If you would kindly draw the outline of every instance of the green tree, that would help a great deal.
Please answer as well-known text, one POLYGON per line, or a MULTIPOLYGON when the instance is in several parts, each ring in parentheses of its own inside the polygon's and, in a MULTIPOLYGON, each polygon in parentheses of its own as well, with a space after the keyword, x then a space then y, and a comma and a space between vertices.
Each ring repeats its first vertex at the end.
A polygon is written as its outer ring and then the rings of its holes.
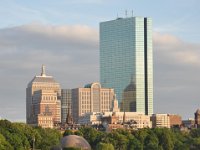
POLYGON ((157 137, 154 133, 153 131, 152 133, 151 129, 148 135, 147 135, 144 141, 144 150, 158 150, 159 148, 159 141, 157 137))
POLYGON ((64 131, 63 136, 73 135, 74 134, 72 130, 67 130, 69 129, 65 130, 65 133, 64 131))
POLYGON ((112 144, 108 143, 101 143, 101 142, 97 144, 96 149, 97 150, 114 150, 114 148, 112 144))
POLYGON ((59 145, 60 144, 61 134, 58 130, 54 129, 49 129, 51 128, 44 129, 40 127, 36 127, 38 128, 34 128, 37 130, 41 137, 41 140, 37 142, 37 138, 36 141, 36 148, 44 150, 49 150, 52 146, 57 145, 59 145))
POLYGON ((5 137, 1 134, 0 135, 0 150, 8 150, 6 149, 13 150, 14 149, 10 144, 10 143, 6 141, 5 137))
POLYGON ((174 143, 173 134, 170 129, 164 128, 157 128, 153 130, 157 136, 159 140, 159 145, 161 145, 164 150, 173 150, 174 148, 174 143))
POLYGON ((74 132, 74 135, 83 136, 82 132, 78 130, 74 132))
POLYGON ((84 138, 88 141, 92 148, 92 149, 96 149, 95 148, 97 144, 97 143, 101 142, 103 134, 102 132, 96 130, 96 129, 89 127, 83 127, 85 128, 81 128, 79 131, 82 133, 84 138))
POLYGON ((139 140, 134 137, 133 137, 129 139, 129 142, 127 148, 129 150, 142 150, 143 145, 141 144, 139 140))

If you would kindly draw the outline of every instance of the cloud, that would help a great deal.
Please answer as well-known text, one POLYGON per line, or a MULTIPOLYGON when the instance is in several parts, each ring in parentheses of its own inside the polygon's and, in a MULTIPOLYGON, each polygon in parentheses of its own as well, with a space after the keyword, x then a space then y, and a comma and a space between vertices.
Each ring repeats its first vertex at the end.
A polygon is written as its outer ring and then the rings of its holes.
MULTIPOLYGON (((88 26, 82 25, 65 25, 59 26, 37 23, 30 24, 10 28, 0 29, 0 69, 0 84, 1 82, 0 91, 0 116, 12 120, 25 120, 25 90, 28 82, 36 75, 40 75, 40 68, 42 64, 46 65, 48 75, 52 75, 61 84, 62 88, 72 88, 81 87, 90 82, 98 81, 99 77, 99 50, 98 39, 99 35, 97 30, 88 26), (16 116, 12 114, 18 112, 16 116)), ((155 112, 178 113, 185 117, 189 117, 197 107, 200 107, 198 100, 199 98, 199 88, 200 82, 199 77, 200 73, 199 69, 200 61, 200 45, 184 41, 170 34, 162 34, 155 32, 153 37, 154 47, 154 108, 155 112)))
POLYGON ((13 115, 8 116, 5 114, 6 110, 6 107, 15 108, 19 110, 19 108, 24 108, 24 111, 18 111, 20 112, 19 118, 25 118, 25 90, 28 82, 36 75, 40 75, 40 68, 42 64, 46 65, 48 75, 53 75, 58 82, 62 84, 62 88, 73 88, 82 86, 87 83, 98 81, 98 31, 85 25, 77 25, 71 26, 67 25, 59 26, 43 25, 45 24, 34 23, 0 30, 0 61, 1 59, 0 68, 0 82, 2 86, 0 88, 0 103, 2 108, 0 110, 0 116, 4 117, 5 116, 12 120, 17 120, 13 115))
POLYGON ((193 117, 193 112, 200 106, 197 100, 199 97, 199 87, 200 83, 199 79, 200 71, 199 69, 200 65, 200 44, 187 42, 180 39, 172 35, 168 34, 162 34, 155 32, 153 37, 154 41, 154 84, 154 89, 155 108, 156 112, 166 112, 177 113, 181 114, 185 118, 189 117, 193 117))

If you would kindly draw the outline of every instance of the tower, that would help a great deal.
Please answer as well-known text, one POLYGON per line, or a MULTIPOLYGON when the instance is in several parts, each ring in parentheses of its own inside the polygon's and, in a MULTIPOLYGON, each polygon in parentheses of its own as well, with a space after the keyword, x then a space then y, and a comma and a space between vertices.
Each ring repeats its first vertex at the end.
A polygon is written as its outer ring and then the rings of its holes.
POLYGON ((140 112, 144 113, 148 115, 153 114, 153 76, 152 41, 152 18, 136 17, 128 17, 126 18, 118 18, 114 20, 103 22, 100 23, 100 80, 103 87, 114 88, 117 95, 117 99, 121 102, 123 98, 123 92, 130 82, 130 80, 133 76, 135 83, 135 95, 133 95, 134 99, 136 102, 136 112, 140 112))
POLYGON ((26 122, 29 124, 38 125, 44 127, 53 127, 53 124, 58 123, 60 123, 61 119, 61 114, 60 91, 60 87, 59 83, 56 82, 52 76, 47 76, 45 72, 45 67, 46 66, 42 65, 42 71, 40 76, 35 76, 28 84, 26 90, 26 122), (48 124, 49 121, 49 126, 48 124))

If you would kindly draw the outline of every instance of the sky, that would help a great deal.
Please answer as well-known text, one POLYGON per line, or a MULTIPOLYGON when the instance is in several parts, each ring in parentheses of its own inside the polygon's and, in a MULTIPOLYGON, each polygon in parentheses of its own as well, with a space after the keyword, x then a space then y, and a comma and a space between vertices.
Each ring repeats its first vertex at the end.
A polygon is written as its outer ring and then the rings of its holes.
POLYGON ((52 75, 60 83, 62 88, 71 88, 82 87, 88 83, 99 81, 99 23, 105 21, 116 19, 117 16, 121 17, 125 17, 125 10, 127 10, 127 16, 135 16, 151 17, 153 20, 153 43, 154 75, 154 113, 169 113, 181 115, 183 119, 193 118, 197 108, 200 108, 200 54, 200 0, 153 0, 149 1, 145 0, 70 0, 36 0, 32 1, 18 0, 0 0, 0 100, 0 117, 13 121, 21 121, 25 122, 26 100, 26 88, 29 81, 36 75, 40 75, 42 63, 46 65, 46 71, 47 75, 52 75))

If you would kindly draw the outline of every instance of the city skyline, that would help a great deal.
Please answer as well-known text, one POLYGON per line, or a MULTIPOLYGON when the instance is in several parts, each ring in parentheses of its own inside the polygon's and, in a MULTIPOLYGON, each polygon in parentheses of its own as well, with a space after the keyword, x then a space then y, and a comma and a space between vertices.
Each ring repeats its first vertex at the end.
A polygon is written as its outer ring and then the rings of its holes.
POLYGON ((95 1, 87 0, 84 1, 76 0, 72 2, 61 1, 57 2, 47 1, 41 1, 27 2, 22 0, 12 1, 8 1, 2 0, 0 8, 0 17, 2 21, 0 24, 0 64, 1 68, 0 75, 0 117, 15 121, 25 121, 25 104, 26 100, 24 90, 28 81, 36 74, 40 73, 39 69, 42 63, 46 65, 48 74, 53 75, 61 85, 62 88, 69 88, 80 87, 88 83, 94 82, 99 80, 99 67, 98 50, 99 52, 98 28, 99 22, 116 19, 118 13, 118 17, 125 17, 125 10, 128 9, 128 17, 133 9, 134 16, 148 16, 153 19, 154 63, 154 113, 173 113, 182 115, 183 118, 194 117, 194 111, 200 106, 199 101, 200 97, 199 90, 200 81, 198 79, 200 73, 199 69, 200 63, 200 54, 199 50, 200 46, 199 39, 200 32, 199 27, 200 23, 199 8, 199 0, 193 0, 189 2, 185 0, 175 2, 172 0, 166 1, 154 1, 154 3, 145 1, 128 1, 124 2, 111 0, 109 1, 99 0, 95 1), (81 73, 81 78, 78 77, 81 73))

